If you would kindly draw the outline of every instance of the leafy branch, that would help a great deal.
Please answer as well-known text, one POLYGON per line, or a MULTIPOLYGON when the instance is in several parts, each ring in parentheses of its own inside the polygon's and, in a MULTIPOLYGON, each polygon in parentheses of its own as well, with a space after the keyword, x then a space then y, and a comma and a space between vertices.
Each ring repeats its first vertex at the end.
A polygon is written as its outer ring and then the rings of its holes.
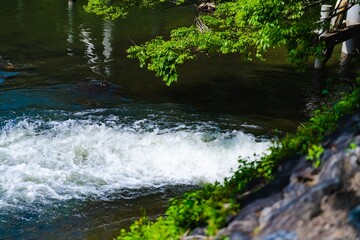
MULTIPOLYGON (((255 58, 263 59, 263 54, 270 48, 281 46, 285 46, 289 51, 289 57, 292 62, 299 65, 317 52, 317 46, 313 44, 314 34, 312 31, 316 25, 316 21, 311 21, 305 14, 311 13, 306 7, 307 5, 301 1, 297 1, 293 0, 286 2, 278 0, 267 0, 241 1, 239 0, 234 2, 226 2, 218 4, 216 10, 213 15, 200 15, 199 18, 203 25, 207 26, 207 31, 203 31, 193 26, 180 28, 172 31, 168 39, 161 37, 156 38, 142 45, 130 47, 128 51, 130 57, 139 59, 141 67, 146 67, 160 77, 169 85, 178 79, 178 74, 177 70, 178 66, 188 60, 192 59, 199 53, 218 53, 222 54, 233 53, 239 53, 243 55, 245 59, 250 60, 255 58)), ((315 14, 311 14, 312 18, 319 17, 315 14)))

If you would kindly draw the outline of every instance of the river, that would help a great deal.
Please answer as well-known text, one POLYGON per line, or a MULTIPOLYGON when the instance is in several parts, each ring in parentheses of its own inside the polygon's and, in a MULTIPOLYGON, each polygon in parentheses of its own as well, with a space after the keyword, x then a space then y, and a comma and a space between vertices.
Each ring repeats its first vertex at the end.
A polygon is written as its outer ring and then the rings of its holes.
MULTIPOLYGON (((200 56, 194 61, 181 66, 179 82, 168 87, 147 70, 139 68, 137 61, 126 58, 126 49, 134 43, 139 44, 157 35, 166 34, 174 27, 193 24, 194 18, 193 6, 131 11, 128 18, 111 21, 83 12, 84 1, 79 0, 72 6, 67 1, 31 0, 0 0, 0 72, 16 72, 17 76, 0 78, 0 204, 0 239, 111 239, 119 233, 119 229, 128 226, 132 221, 145 213, 153 219, 163 213, 168 199, 207 182, 221 181, 237 168, 237 159, 241 157, 251 160, 256 156, 266 152, 275 133, 294 130, 320 93, 315 72, 297 73, 286 63, 284 51, 273 51, 266 62, 243 62, 240 56, 200 56)), ((336 59, 333 63, 335 75, 339 72, 336 59)))

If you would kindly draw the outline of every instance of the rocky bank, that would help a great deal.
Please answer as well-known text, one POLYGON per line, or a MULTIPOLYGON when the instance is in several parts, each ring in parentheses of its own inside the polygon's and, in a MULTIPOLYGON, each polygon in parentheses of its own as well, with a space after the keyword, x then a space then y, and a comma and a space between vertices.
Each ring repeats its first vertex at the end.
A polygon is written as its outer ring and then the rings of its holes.
MULTIPOLYGON (((285 160, 279 167, 279 172, 274 180, 260 189, 241 196, 241 211, 229 221, 227 227, 220 230, 216 236, 210 239, 220 239, 243 240, 255 239, 264 240, 351 240, 360 239, 360 111, 354 115, 342 118, 336 130, 322 142, 324 152, 321 157, 321 166, 317 169, 304 156, 300 156, 285 160)), ((204 233, 204 229, 199 228, 194 230, 190 236, 184 237, 184 239, 209 239, 204 233)))

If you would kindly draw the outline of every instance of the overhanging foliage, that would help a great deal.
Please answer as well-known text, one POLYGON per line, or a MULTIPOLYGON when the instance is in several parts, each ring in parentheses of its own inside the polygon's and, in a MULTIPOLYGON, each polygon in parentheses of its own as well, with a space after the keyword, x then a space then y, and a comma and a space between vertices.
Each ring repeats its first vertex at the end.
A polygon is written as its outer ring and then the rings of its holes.
MULTIPOLYGON (((218 53, 222 54, 233 53, 241 53, 245 59, 251 60, 255 58, 263 59, 263 55, 268 49, 276 47, 286 47, 290 61, 299 67, 312 56, 320 56, 324 48, 316 39, 315 29, 320 29, 323 24, 319 22, 321 4, 331 4, 335 7, 335 0, 328 1, 292 0, 285 1, 281 0, 254 0, 250 1, 240 0, 235 1, 217 0, 216 9, 212 14, 199 14, 194 25, 172 30, 169 36, 159 36, 141 45, 132 46, 128 50, 128 56, 139 60, 141 67, 146 67, 164 80, 169 85, 178 79, 178 66, 189 60, 194 59, 198 53, 218 53)), ((153 7, 167 0, 89 0, 86 10, 110 18, 125 17, 129 9, 136 6, 143 7, 153 7)), ((174 0, 173 4, 183 4, 186 0, 174 0)))

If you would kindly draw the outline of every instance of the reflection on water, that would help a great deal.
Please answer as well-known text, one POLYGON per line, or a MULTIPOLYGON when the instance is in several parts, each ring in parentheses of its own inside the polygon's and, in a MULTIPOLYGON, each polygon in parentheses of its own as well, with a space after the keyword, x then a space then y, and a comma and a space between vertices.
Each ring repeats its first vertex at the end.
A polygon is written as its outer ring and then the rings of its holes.
POLYGON ((112 61, 111 56, 113 48, 111 43, 112 37, 113 22, 108 20, 104 20, 103 27, 103 38, 102 42, 103 48, 103 54, 104 58, 103 60, 98 56, 97 51, 95 46, 92 42, 93 40, 91 37, 92 32, 91 28, 87 28, 84 26, 80 26, 80 35, 81 41, 85 44, 86 48, 85 52, 85 56, 88 60, 89 65, 91 70, 95 73, 99 75, 105 75, 105 77, 109 77, 111 74, 111 69, 107 62, 112 61))
POLYGON ((74 42, 74 25, 73 21, 74 15, 74 5, 73 1, 69 0, 68 3, 68 34, 67 41, 69 46, 67 50, 69 52, 67 53, 70 57, 71 56, 73 55, 72 50, 73 52, 72 48, 71 48, 74 42))
MULTIPOLYGON (((83 2, 54 2, 29 4, 16 11, 17 15, 12 13, 11 3, 6 3, 1 23, 4 29, 0 41, 0 53, 12 62, 22 64, 31 64, 34 70, 30 76, 27 71, 15 80, 6 82, 1 88, 5 89, 15 89, 21 92, 25 88, 32 88, 43 95, 48 96, 48 87, 67 86, 54 99, 64 98, 64 101, 72 103, 65 105, 85 108, 92 107, 114 107, 122 103, 124 98, 139 102, 184 104, 200 111, 223 112, 239 115, 257 115, 282 119, 290 119, 296 123, 301 115, 300 110, 312 84, 303 80, 305 78, 291 70, 282 61, 276 64, 254 63, 244 63, 239 56, 230 55, 212 58, 202 56, 180 68, 181 80, 169 88, 159 79, 154 78, 153 73, 139 68, 137 60, 127 60, 125 50, 134 43, 141 43, 152 38, 156 28, 156 34, 166 34, 172 27, 193 24, 193 10, 190 6, 157 10, 134 12, 125 20, 109 21, 84 13, 83 2), (107 88, 98 88, 97 97, 85 98, 79 96, 86 96, 89 88, 84 83, 89 80, 90 89, 95 89, 90 81, 94 79, 118 86, 122 91, 107 91, 107 88), (13 21, 20 21, 20 14, 24 19, 24 29, 12 28, 13 21)), ((11 92, 4 92, 3 101, 8 102, 7 98, 11 96, 11 92)), ((63 102, 55 103, 48 101, 49 107, 55 104, 63 109, 63 102)), ((40 104, 33 102, 27 106, 24 102, 23 107, 35 107, 40 104)))
MULTIPOLYGON (((134 43, 139 44, 151 38, 156 34, 165 35, 173 27, 192 24, 194 17, 192 7, 186 7, 141 11, 131 13, 128 18, 115 21, 104 20, 95 16, 86 14, 83 9, 83 1, 74 2, 70 1, 26 4, 21 0, 5 4, 1 23, 5 30, 1 38, 0 53, 13 63, 30 64, 35 68, 30 77, 26 71, 21 78, 5 83, 2 89, 22 87, 33 88, 47 96, 48 86, 66 86, 66 101, 71 102, 68 106, 95 107, 113 107, 123 103, 122 99, 129 99, 139 102, 161 103, 168 102, 188 105, 195 110, 245 115, 255 115, 285 119, 298 122, 306 99, 311 94, 313 83, 308 81, 312 76, 298 74, 290 69, 284 62, 285 56, 278 56, 284 60, 270 63, 244 63, 239 56, 230 55, 212 58, 202 56, 180 68, 180 81, 168 89, 159 79, 154 78, 153 73, 139 68, 137 60, 127 60, 125 50, 134 43), (79 100, 79 96, 85 95, 89 88, 84 84, 87 79, 104 81, 122 88, 122 91, 108 91, 104 88, 99 88, 96 102, 93 98, 79 100), (20 21, 25 24, 23 29, 11 28, 14 21, 20 21), (16 6, 16 14, 13 14, 12 3, 16 6), (78 96, 71 93, 79 91, 78 96), (79 89, 79 84, 84 87, 79 89)), ((63 103, 56 103, 62 108, 63 103)), ((6 93, 3 99, 7 101, 6 93)), ((49 106, 55 105, 49 101, 49 106)))
MULTIPOLYGON (((91 34, 91 29, 87 28, 86 28, 83 26, 82 25, 80 30, 81 36, 81 40, 85 45, 86 46, 85 55, 88 59, 88 63, 91 65, 97 65, 98 61, 97 61, 99 58, 95 51, 95 47, 90 36, 91 34)), ((92 69, 97 68, 94 66, 90 68, 92 69)), ((95 72, 98 73, 100 72, 95 72)))
MULTIPOLYGON (((105 21, 103 25, 103 39, 102 43, 104 48, 103 54, 105 58, 103 63, 107 63, 112 60, 111 57, 112 51, 113 49, 111 43, 112 38, 112 34, 113 22, 109 21, 105 21)), ((107 77, 109 77, 111 74, 109 65, 105 65, 104 67, 104 71, 107 77)))
MULTIPOLYGON (((86 25, 79 25, 80 31, 79 40, 84 43, 86 48, 84 56, 87 58, 91 70, 98 75, 103 76, 107 78, 111 75, 111 67, 107 64, 112 60, 111 55, 113 50, 112 43, 112 33, 114 25, 113 21, 107 20, 103 20, 102 28, 103 38, 102 42, 103 48, 103 52, 104 59, 101 61, 97 53, 95 45, 91 36, 93 30, 89 27, 84 26, 86 25)), ((74 56, 73 49, 76 38, 74 22, 75 3, 70 0, 68 2, 68 26, 67 33, 68 31, 67 42, 68 43, 67 54, 70 56, 74 56)))
POLYGON ((103 25, 103 38, 104 36, 102 43, 104 47, 103 56, 104 54, 105 58, 104 62, 105 62, 109 61, 111 56, 112 50, 111 42, 112 38, 112 34, 113 22, 106 20, 103 25))
MULTIPOLYGON (((0 0, 0 69, 8 71, 18 71, 16 78, 5 78, 0 87, 0 230, 2 239, 110 239, 118 233, 118 228, 128 226, 129 222, 141 215, 143 207, 154 218, 161 213, 168 198, 176 195, 203 182, 219 181, 237 167, 237 156, 249 157, 267 150, 272 130, 288 131, 294 129, 303 116, 302 112, 309 98, 315 98, 319 92, 314 88, 316 75, 311 71, 305 74, 296 73, 284 61, 285 57, 281 50, 269 55, 269 63, 244 63, 239 56, 234 55, 206 57, 202 56, 180 68, 181 80, 169 88, 151 73, 139 67, 137 61, 127 59, 125 50, 134 43, 140 44, 159 34, 166 35, 171 28, 193 24, 194 12, 191 6, 154 10, 140 10, 132 12, 127 19, 111 21, 84 13, 83 4, 87 1, 54 1, 32 0, 32 2, 0 0)), ((319 75, 322 80, 328 76, 319 75)))
POLYGON ((17 12, 16 16, 17 24, 18 28, 22 28, 23 27, 23 23, 24 19, 23 21, 24 9, 24 0, 17 0, 17 12))

